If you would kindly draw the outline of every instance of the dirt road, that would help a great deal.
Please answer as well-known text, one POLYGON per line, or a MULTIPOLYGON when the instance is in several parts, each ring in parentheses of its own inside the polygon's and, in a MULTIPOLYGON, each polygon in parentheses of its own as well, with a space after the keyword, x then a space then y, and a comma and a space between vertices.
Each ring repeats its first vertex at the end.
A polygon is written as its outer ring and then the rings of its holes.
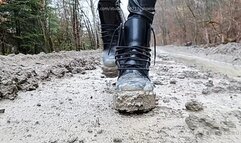
POLYGON ((54 78, 50 81, 42 81, 35 90, 24 92, 20 91, 14 100, 0 100, 0 109, 5 109, 5 113, 0 113, 0 143, 93 143, 121 143, 158 143, 162 142, 175 143, 193 143, 198 142, 209 143, 239 143, 241 139, 241 82, 239 76, 228 76, 210 71, 202 71, 198 66, 173 58, 172 54, 167 51, 163 52, 164 48, 158 51, 156 65, 151 67, 151 78, 155 84, 155 91, 158 97, 158 106, 152 111, 148 113, 139 115, 122 115, 112 109, 112 95, 116 79, 114 78, 105 78, 101 73, 101 67, 97 63, 96 68, 62 78, 54 78))

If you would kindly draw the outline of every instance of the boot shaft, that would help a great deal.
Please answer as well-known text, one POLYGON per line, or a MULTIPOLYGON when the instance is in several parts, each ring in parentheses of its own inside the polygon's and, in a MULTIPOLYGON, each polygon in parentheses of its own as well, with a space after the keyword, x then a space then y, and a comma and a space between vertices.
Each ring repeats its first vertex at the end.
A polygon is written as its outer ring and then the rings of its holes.
POLYGON ((129 2, 128 9, 130 13, 128 17, 128 20, 123 24, 122 29, 122 34, 120 40, 119 45, 124 46, 141 46, 150 47, 151 31, 151 25, 153 21, 155 9, 154 11, 156 0, 129 0, 129 2))
POLYGON ((150 62, 151 58, 150 49, 151 29, 151 25, 153 21, 154 13, 154 8, 156 0, 129 0, 129 4, 128 9, 130 13, 128 17, 128 20, 123 24, 122 24, 119 37, 116 55, 116 62, 119 69, 119 77, 125 74, 133 72, 133 70, 137 70, 143 75, 147 77, 148 77, 150 62))

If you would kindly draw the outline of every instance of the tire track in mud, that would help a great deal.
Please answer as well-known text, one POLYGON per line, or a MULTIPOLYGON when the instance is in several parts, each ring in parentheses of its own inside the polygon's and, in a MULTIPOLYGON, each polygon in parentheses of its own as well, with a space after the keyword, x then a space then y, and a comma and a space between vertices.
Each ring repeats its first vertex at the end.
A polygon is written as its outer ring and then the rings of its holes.
POLYGON ((162 50, 158 52, 161 52, 167 54, 172 57, 177 61, 179 61, 183 62, 187 65, 196 65, 203 69, 204 70, 210 70, 217 73, 225 74, 232 77, 237 78, 241 80, 241 65, 234 65, 231 63, 221 62, 219 61, 206 58, 204 58, 188 54, 189 53, 181 52, 174 52, 176 53, 169 51, 162 50))

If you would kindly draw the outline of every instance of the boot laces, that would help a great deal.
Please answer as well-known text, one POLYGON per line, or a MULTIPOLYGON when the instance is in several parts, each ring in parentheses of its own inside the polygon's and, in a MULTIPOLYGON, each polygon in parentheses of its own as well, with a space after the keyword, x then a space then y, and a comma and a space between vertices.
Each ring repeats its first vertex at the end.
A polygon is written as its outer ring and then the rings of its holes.
MULTIPOLYGON (((148 73, 151 59, 151 53, 150 55, 151 50, 149 47, 139 46, 123 46, 119 45, 121 46, 115 46, 116 50, 116 57, 115 55, 116 60, 116 64, 118 67, 119 72, 120 71, 120 77, 124 72, 126 70, 137 70, 143 75, 149 79, 148 73), (132 61, 131 60, 135 61, 135 64, 128 63, 128 61, 132 61)), ((153 33, 154 45, 154 64, 155 66, 156 58, 156 37, 154 29, 151 26, 152 35, 153 33)), ((115 29, 110 42, 111 44, 109 45, 112 45, 113 40, 114 42, 115 35, 117 31, 120 31, 123 26, 123 24, 120 25, 120 26, 115 29)), ((118 43, 120 43, 119 40, 122 39, 123 39, 124 34, 120 32, 118 43)), ((110 52, 112 47, 110 47, 109 50, 108 55, 110 52)))

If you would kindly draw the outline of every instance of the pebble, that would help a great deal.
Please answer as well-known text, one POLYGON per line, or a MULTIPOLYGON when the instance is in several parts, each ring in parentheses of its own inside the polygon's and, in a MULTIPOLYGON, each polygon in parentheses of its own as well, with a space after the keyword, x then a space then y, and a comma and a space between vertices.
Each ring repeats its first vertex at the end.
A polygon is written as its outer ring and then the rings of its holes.
POLYGON ((157 80, 156 79, 153 83, 156 85, 164 85, 161 81, 157 80))
POLYGON ((231 121, 224 121, 223 124, 225 124, 227 127, 232 128, 236 128, 236 125, 231 121))
POLYGON ((195 100, 188 102, 185 104, 186 109, 190 111, 195 111, 193 112, 198 111, 204 110, 203 109, 203 104, 197 101, 193 101, 195 100))
POLYGON ((82 71, 81 73, 82 75, 86 74, 86 71, 82 71))
POLYGON ((216 93, 220 93, 225 91, 226 90, 222 87, 216 86, 218 87, 214 87, 212 90, 212 92, 216 93))
POLYGON ((202 90, 202 94, 206 95, 210 93, 209 89, 206 88, 202 90))
POLYGON ((214 85, 213 81, 212 80, 208 80, 207 84, 206 82, 205 85, 205 86, 209 87, 213 87, 214 85))
POLYGON ((115 143, 121 143, 122 141, 122 139, 118 138, 114 138, 113 141, 115 143))
POLYGON ((36 125, 40 124, 39 121, 36 121, 35 124, 36 125))
POLYGON ((88 130, 88 133, 93 133, 93 131, 92 130, 88 130))
POLYGON ((169 103, 171 101, 167 98, 166 98, 164 99, 163 100, 164 103, 169 103))
POLYGON ((103 132, 103 130, 101 129, 97 131, 97 134, 102 134, 103 132))
POLYGON ((177 82, 175 79, 171 79, 170 82, 170 84, 176 84, 177 82))
POLYGON ((66 142, 69 143, 76 143, 78 141, 78 137, 74 137, 70 139, 66 142))
POLYGON ((0 113, 5 113, 5 109, 0 109, 0 113))
POLYGON ((185 75, 183 74, 181 74, 176 77, 179 79, 185 79, 185 75))

